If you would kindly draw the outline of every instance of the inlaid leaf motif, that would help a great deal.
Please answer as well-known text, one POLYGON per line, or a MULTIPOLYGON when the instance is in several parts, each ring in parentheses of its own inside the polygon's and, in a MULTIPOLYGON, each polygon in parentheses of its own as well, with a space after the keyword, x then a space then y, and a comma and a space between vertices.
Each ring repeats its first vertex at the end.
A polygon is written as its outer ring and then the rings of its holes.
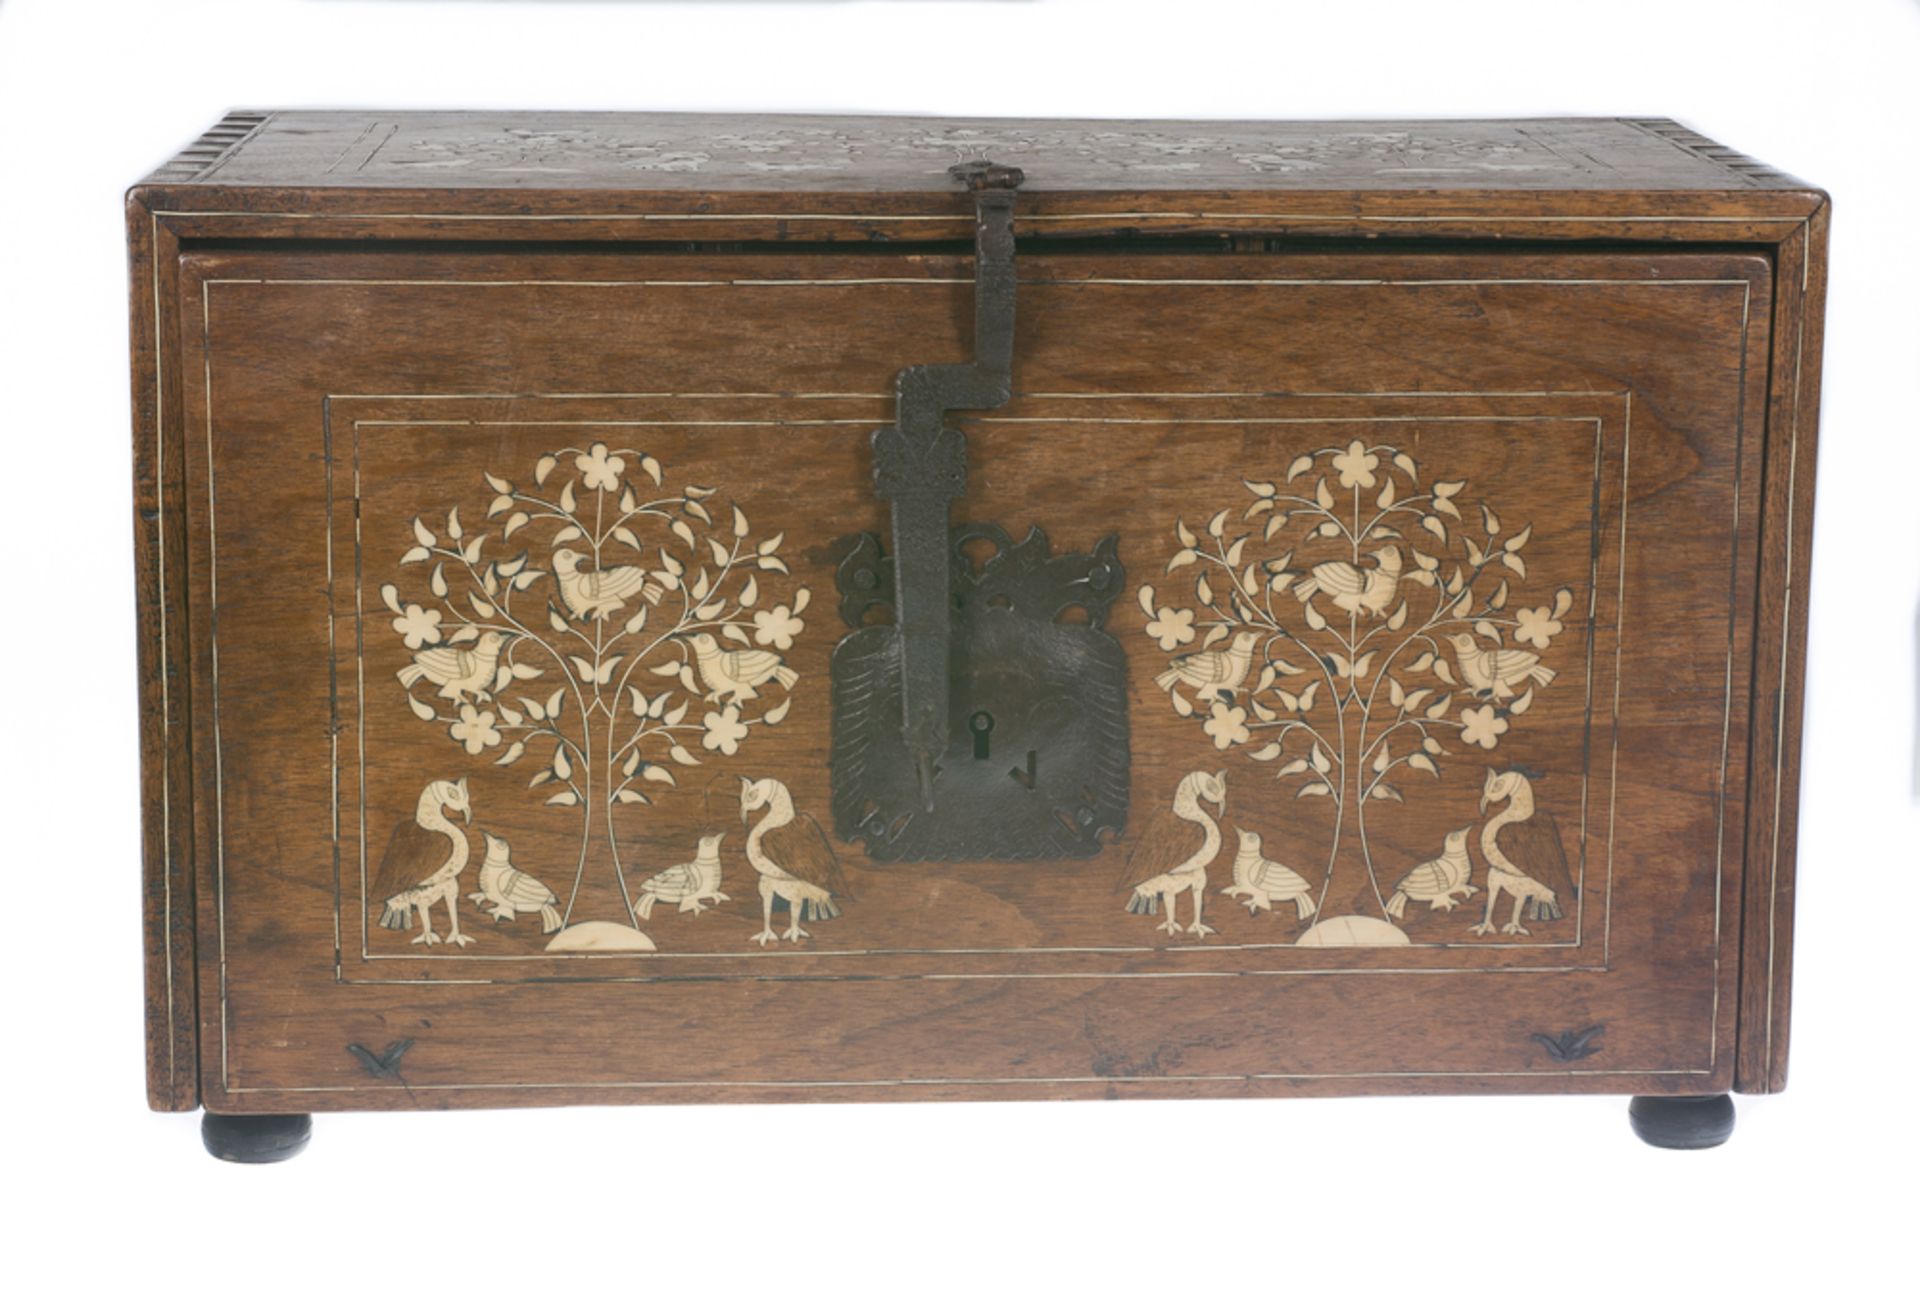
POLYGON ((1491 501, 1474 496, 1465 478, 1422 479, 1422 463, 1404 449, 1355 437, 1293 456, 1278 479, 1257 471, 1238 474, 1246 503, 1176 522, 1162 584, 1142 587, 1138 603, 1170 665, 1156 679, 1176 716, 1193 721, 1219 752, 1243 753, 1281 778, 1305 776, 1290 797, 1326 801, 1330 834, 1319 890, 1321 906, 1338 867, 1344 834, 1355 831, 1367 881, 1385 914, 1388 899, 1367 855, 1367 805, 1403 802, 1405 780, 1441 776, 1447 754, 1494 750, 1548 690, 1556 672, 1541 660, 1561 639, 1577 599, 1569 585, 1541 595, 1528 591, 1522 551, 1534 541, 1532 522, 1512 531, 1491 501), (1245 562, 1247 535, 1229 536, 1229 525, 1261 523, 1258 574, 1245 562))
POLYGON ((799 682, 789 656, 806 628, 807 590, 781 591, 783 531, 751 540, 751 510, 698 481, 665 494, 664 467, 652 454, 599 441, 538 455, 529 484, 487 469, 472 474, 481 499, 413 515, 396 575, 378 588, 392 623, 397 672, 411 716, 441 727, 450 753, 507 768, 538 752, 528 785, 543 806, 579 809, 580 854, 564 904, 569 917, 597 837, 611 874, 624 889, 620 842, 623 810, 651 806, 657 793, 680 788, 683 779, 666 765, 699 766, 701 742, 714 734, 692 708, 704 706, 726 723, 726 753, 735 755, 748 738, 787 719, 793 699, 766 700, 766 688, 785 694, 799 682))

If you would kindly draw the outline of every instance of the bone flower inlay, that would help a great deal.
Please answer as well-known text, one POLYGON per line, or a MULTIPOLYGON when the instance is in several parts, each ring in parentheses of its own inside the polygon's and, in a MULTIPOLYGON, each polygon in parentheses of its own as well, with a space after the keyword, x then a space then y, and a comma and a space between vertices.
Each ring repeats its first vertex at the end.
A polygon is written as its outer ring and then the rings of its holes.
MULTIPOLYGON (((1254 912, 1281 904, 1309 927, 1302 944, 1407 944, 1396 924, 1414 910, 1448 913, 1485 890, 1488 902, 1474 932, 1528 936, 1525 920, 1558 918, 1575 895, 1554 820, 1533 810, 1532 771, 1512 763, 1490 770, 1480 813, 1414 842, 1431 853, 1405 870, 1377 870, 1368 831, 1423 778, 1440 778, 1450 755, 1493 753, 1541 698, 1553 697, 1558 672, 1547 662, 1576 602, 1572 588, 1530 588, 1525 557, 1533 526, 1509 527, 1486 500, 1463 504, 1467 480, 1425 477, 1413 455, 1392 446, 1355 440, 1300 454, 1278 479, 1242 478, 1249 501, 1177 525, 1165 583, 1138 592, 1146 633, 1168 657, 1154 684, 1211 747, 1269 765, 1289 807, 1324 809, 1327 840, 1320 853, 1278 853, 1252 830, 1242 830, 1232 892, 1254 912), (1327 899, 1344 900, 1343 876, 1370 886, 1367 917, 1333 916, 1327 899), (1509 917, 1496 923, 1490 904, 1502 895, 1514 900, 1509 917), (1508 843, 1524 823, 1530 843, 1523 857, 1508 843), (1475 824, 1483 826, 1480 846, 1467 843, 1475 824), (1491 869, 1476 883, 1476 857, 1491 869), (1342 923, 1335 940, 1322 917, 1342 923)), ((1210 932, 1198 917, 1205 863, 1188 861, 1179 888, 1194 895, 1193 934, 1210 932)), ((1210 842, 1194 856, 1212 861, 1219 849, 1210 842)))
MULTIPOLYGON (((639 925, 662 896, 689 910, 720 900, 717 857, 710 882, 670 891, 644 868, 630 883, 621 852, 661 794, 681 788, 684 769, 737 755, 749 737, 775 728, 787 717, 800 676, 787 659, 806 626, 807 588, 776 592, 787 577, 780 534, 755 536, 746 512, 706 486, 670 491, 660 461, 645 452, 595 443, 542 454, 524 482, 486 473, 483 514, 466 518, 459 507, 413 520, 398 579, 379 590, 407 659, 395 672, 412 715, 443 732, 455 757, 529 772, 524 785, 546 806, 575 812, 579 842, 569 870, 544 867, 482 805, 472 849, 485 855, 472 898, 500 925, 524 917, 556 936, 549 949, 652 949, 639 925), (575 903, 588 875, 611 876, 632 924, 574 923, 575 903)), ((471 842, 453 819, 423 803, 420 828, 451 833, 452 849, 439 868, 419 860, 451 917, 471 842)), ((412 912, 427 913, 424 894, 383 916, 383 925, 407 930, 412 912)), ((449 806, 466 815, 468 782, 449 806)), ((471 942, 455 922, 449 944, 471 942)))

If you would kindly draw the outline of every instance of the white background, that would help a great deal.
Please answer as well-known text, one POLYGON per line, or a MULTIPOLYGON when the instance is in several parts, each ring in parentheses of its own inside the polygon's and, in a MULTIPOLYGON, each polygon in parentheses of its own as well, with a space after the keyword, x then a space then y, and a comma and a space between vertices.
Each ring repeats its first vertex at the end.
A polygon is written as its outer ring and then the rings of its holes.
POLYGON ((1913 1187, 1911 948, 1920 911, 1916 645, 1920 643, 1920 440, 1915 417, 1920 9, 1914 0, 1554 3, 1004 0, 998 3, 457 3, 452 0, 0 0, 0 429, 8 479, 0 505, 0 559, 8 586, 3 670, 6 1067, 4 1286, 27 1296, 14 1310, 97 1309, 568 1309, 591 1301, 647 1310, 1325 1309, 1518 1310, 1906 1304, 1913 1187), (967 114, 1259 117, 1595 114, 1667 115, 1830 189, 1835 213, 1817 539, 1791 1090, 1742 1104, 1734 1141, 1711 1154, 1656 1153, 1633 1141, 1617 1097, 599 1110, 323 1117, 307 1155, 281 1168, 235 1169, 201 1154, 195 1117, 146 1114, 141 1075, 135 740, 122 189, 232 107, 332 106, 924 111, 967 114))

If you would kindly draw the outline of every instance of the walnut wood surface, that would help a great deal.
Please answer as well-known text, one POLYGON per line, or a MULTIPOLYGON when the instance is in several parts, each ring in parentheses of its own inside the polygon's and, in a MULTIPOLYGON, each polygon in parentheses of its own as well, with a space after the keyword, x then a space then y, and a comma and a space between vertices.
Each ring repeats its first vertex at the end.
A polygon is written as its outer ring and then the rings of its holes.
MULTIPOLYGON (((163 178, 130 204, 148 876, 149 1090, 157 1107, 250 1110, 648 1100, 899 1098, 1437 1090, 1765 1090, 1783 1081, 1798 709, 1826 218, 1817 196, 1663 127, 1601 125, 1591 138, 1675 152, 1668 208, 1620 191, 1548 198, 1554 236, 1667 238, 1632 252, 1300 251, 1263 233, 1380 230, 1360 193, 1313 193, 1320 218, 1271 220, 1237 191, 1202 219, 1162 181, 1126 197, 1147 230, 1244 231, 1236 252, 1133 249, 1023 257, 1015 404, 1004 416, 967 418, 974 482, 957 517, 1043 524, 1059 552, 1118 529, 1130 586, 1165 585, 1174 522, 1247 502, 1240 478, 1277 479, 1303 431, 1403 435, 1432 478, 1458 473, 1513 525, 1536 524, 1531 572, 1593 593, 1592 652, 1564 657, 1554 691, 1496 753, 1455 757, 1382 838, 1381 870, 1403 871, 1477 795, 1483 766, 1512 757, 1543 771, 1541 800, 1570 817, 1609 792, 1610 837, 1595 824, 1582 915, 1516 940, 1394 951, 1269 949, 1291 912, 1251 918, 1223 897, 1231 845, 1211 884, 1206 949, 1176 948, 1112 894, 1126 847, 1062 870, 873 868, 843 844, 855 895, 800 951, 750 946, 759 918, 732 793, 696 798, 712 771, 777 776, 824 819, 833 539, 882 525, 863 451, 901 365, 965 355, 970 261, 935 249, 812 251, 212 248, 209 236, 528 236, 527 215, 565 215, 565 237, 868 236, 877 206, 854 191, 776 194, 766 213, 846 214, 845 222, 618 218, 574 186, 391 192, 415 218, 369 217, 364 194, 260 187, 220 141, 203 182, 163 178), (566 831, 523 782, 412 723, 391 671, 407 656, 378 601, 418 512, 484 514, 481 468, 522 480, 555 431, 610 439, 638 420, 674 481, 717 483, 772 534, 814 600, 790 659, 800 675, 791 722, 683 775, 629 861, 651 872, 722 818, 731 903, 698 918, 656 911, 657 957, 543 959, 536 921, 474 922, 475 946, 393 958, 360 900, 356 852, 363 829, 373 858, 425 779, 467 773, 478 813, 512 827, 516 857, 549 870, 566 831), (1563 1063, 1536 1037, 1606 1025, 1598 1054, 1563 1063), (354 1056, 407 1037, 403 1084, 354 1056), (1779 244, 1740 253, 1670 241, 1736 232, 1779 244), (365 717, 340 638, 364 635, 365 717), (365 724, 369 765, 332 762, 365 724), (1418 973, 1379 973, 1381 953, 1420 955, 1418 973), (1598 436, 1598 480, 1565 455, 1598 436)), ((1235 781, 1227 819, 1299 845, 1309 829, 1266 766, 1220 751, 1150 683, 1166 659, 1126 599, 1109 624, 1129 652, 1136 835, 1185 771, 1228 766, 1235 781)), ((1476 186, 1414 195, 1399 237, 1498 232, 1505 196, 1476 186)), ((1033 201, 1073 232, 1114 232, 1091 176, 1033 201)), ((928 185, 936 215, 914 238, 963 233, 963 202, 928 185)), ((621 901, 589 882, 581 912, 616 919, 621 901)), ((1369 895, 1343 884, 1328 913, 1364 912, 1369 895)))
POLYGON ((238 187, 572 190, 617 188, 656 191, 889 193, 920 191, 949 164, 985 157, 1027 169, 1032 193, 1114 191, 1117 183, 1159 191, 1428 190, 1445 189, 1632 191, 1766 190, 1798 185, 1787 176, 1664 119, 1578 119, 1234 122, 638 113, 281 111, 233 114, 160 171, 164 178, 238 187))

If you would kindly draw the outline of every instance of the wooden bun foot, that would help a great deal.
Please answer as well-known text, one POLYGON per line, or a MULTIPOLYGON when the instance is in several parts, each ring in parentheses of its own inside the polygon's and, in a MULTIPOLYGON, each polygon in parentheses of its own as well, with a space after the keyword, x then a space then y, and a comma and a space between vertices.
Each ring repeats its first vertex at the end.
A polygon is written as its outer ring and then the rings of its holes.
POLYGON ((276 1163, 294 1157, 306 1148, 311 1136, 311 1116, 306 1114, 226 1115, 207 1112, 202 1116, 202 1139, 207 1151, 216 1158, 233 1163, 254 1164, 276 1163))
POLYGON ((1728 1094, 1709 1096, 1637 1096, 1629 1104, 1629 1119, 1634 1132, 1649 1145, 1667 1149, 1704 1149, 1718 1146, 1729 1140, 1735 1125, 1735 1107, 1728 1094))

